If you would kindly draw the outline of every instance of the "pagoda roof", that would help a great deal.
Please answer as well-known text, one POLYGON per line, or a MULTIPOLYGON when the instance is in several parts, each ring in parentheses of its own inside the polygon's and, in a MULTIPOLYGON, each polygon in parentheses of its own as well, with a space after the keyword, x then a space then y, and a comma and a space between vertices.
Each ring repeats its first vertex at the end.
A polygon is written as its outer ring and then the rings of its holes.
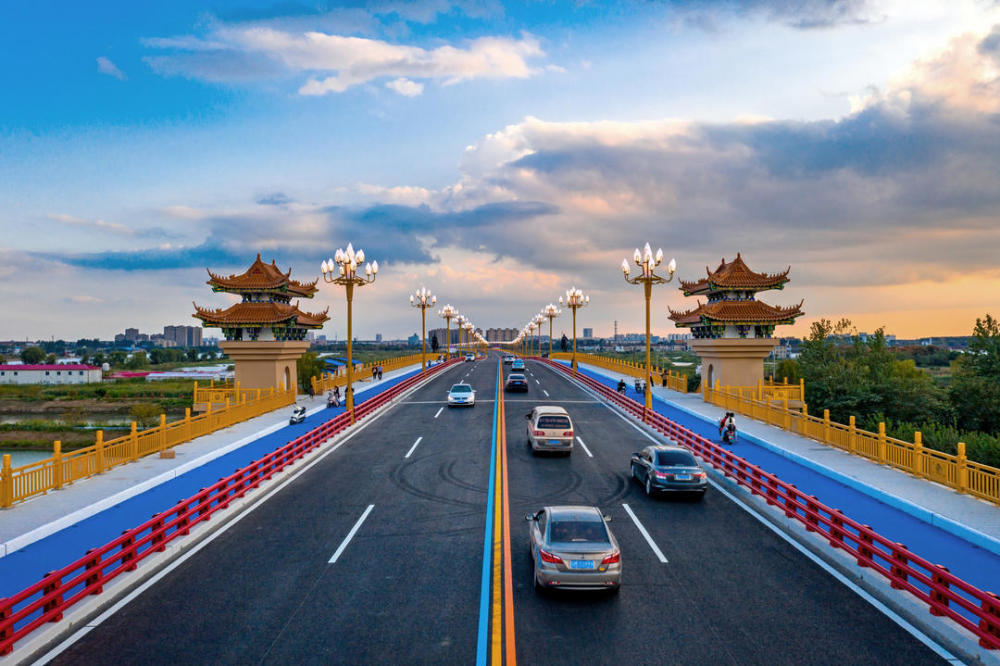
POLYGON ((669 318, 682 327, 700 324, 704 320, 721 323, 750 325, 759 324, 773 324, 789 322, 804 314, 801 310, 804 300, 797 305, 785 307, 771 305, 755 300, 725 300, 705 304, 699 303, 695 308, 685 311, 674 311, 668 308, 669 318))
POLYGON ((290 279, 291 268, 286 272, 282 272, 273 260, 270 264, 263 262, 258 252, 256 259, 245 272, 224 277, 207 270, 210 278, 207 282, 215 291, 274 291, 287 292, 293 295, 307 298, 311 298, 318 290, 316 286, 318 279, 308 283, 300 282, 290 279))
POLYGON ((255 302, 242 302, 234 304, 227 308, 212 309, 202 308, 194 304, 196 312, 193 316, 200 319, 206 324, 212 326, 256 326, 286 324, 306 328, 320 328, 329 318, 328 314, 329 308, 320 313, 312 313, 299 310, 298 303, 290 304, 255 302))
POLYGON ((690 282, 680 281, 680 288, 683 293, 688 296, 708 293, 713 291, 734 289, 755 291, 781 288, 789 279, 790 266, 780 273, 771 274, 752 271, 743 261, 740 252, 736 258, 728 263, 723 258, 716 270, 712 271, 706 266, 706 277, 699 280, 690 282))

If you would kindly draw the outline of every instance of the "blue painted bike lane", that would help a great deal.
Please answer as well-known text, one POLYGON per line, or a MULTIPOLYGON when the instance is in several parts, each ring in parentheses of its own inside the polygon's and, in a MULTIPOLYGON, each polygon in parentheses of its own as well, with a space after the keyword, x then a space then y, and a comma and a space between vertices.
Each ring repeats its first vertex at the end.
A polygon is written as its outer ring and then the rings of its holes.
MULTIPOLYGON (((88 549, 99 547, 120 536, 123 531, 142 524, 154 514, 165 510, 211 484, 275 450, 345 411, 344 407, 323 409, 309 416, 302 424, 288 425, 201 466, 20 549, 0 559, 0 598, 11 595, 38 581, 48 572, 59 569, 84 556, 88 549)), ((364 397, 360 404, 412 376, 419 373, 418 369, 383 382, 357 396, 364 397)))
MULTIPOLYGON (((1000 556, 931 524, 755 443, 742 436, 735 445, 728 447, 732 452, 807 493, 816 496, 823 504, 842 511, 852 519, 870 526, 886 538, 906 545, 911 551, 932 563, 946 566, 952 573, 985 591, 1000 591, 1000 556)), ((683 410, 654 395, 654 411, 711 441, 720 443, 717 424, 683 410)), ((618 381, 580 367, 579 372, 613 389, 617 388, 618 381)), ((641 395, 633 393, 629 385, 629 397, 641 400, 641 395)))

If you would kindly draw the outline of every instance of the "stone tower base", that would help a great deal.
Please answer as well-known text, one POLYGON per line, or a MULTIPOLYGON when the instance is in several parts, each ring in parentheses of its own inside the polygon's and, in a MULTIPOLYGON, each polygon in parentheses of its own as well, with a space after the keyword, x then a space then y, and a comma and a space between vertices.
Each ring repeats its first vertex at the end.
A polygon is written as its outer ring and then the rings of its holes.
POLYGON ((763 369, 763 361, 780 341, 774 338, 743 339, 739 338, 718 338, 716 339, 695 339, 690 342, 690 346, 701 359, 701 383, 703 395, 706 387, 711 386, 718 382, 720 386, 755 386, 764 378, 763 369))
POLYGON ((225 341, 218 344, 234 363, 235 373, 235 381, 239 382, 240 388, 283 389, 292 388, 297 392, 297 360, 310 346, 310 341, 225 341))

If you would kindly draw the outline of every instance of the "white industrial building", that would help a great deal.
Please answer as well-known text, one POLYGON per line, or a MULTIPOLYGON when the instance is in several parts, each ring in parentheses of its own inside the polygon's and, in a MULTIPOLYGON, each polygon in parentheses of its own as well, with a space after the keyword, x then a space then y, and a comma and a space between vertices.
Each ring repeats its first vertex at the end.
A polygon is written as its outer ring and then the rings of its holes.
POLYGON ((102 382, 102 371, 100 367, 78 364, 27 365, 23 364, 5 364, 0 366, 0 384, 79 384, 102 382))

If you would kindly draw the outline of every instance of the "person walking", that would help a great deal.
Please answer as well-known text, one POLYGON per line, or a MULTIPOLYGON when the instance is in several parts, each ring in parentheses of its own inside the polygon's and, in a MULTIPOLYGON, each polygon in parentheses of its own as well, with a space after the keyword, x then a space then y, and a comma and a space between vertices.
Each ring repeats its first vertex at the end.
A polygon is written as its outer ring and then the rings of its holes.
POLYGON ((311 382, 310 384, 307 392, 311 402, 314 398, 315 394, 315 390, 311 382))
POLYGON ((382 381, 383 375, 383 369, 381 365, 379 365, 378 368, 378 379, 382 381))

